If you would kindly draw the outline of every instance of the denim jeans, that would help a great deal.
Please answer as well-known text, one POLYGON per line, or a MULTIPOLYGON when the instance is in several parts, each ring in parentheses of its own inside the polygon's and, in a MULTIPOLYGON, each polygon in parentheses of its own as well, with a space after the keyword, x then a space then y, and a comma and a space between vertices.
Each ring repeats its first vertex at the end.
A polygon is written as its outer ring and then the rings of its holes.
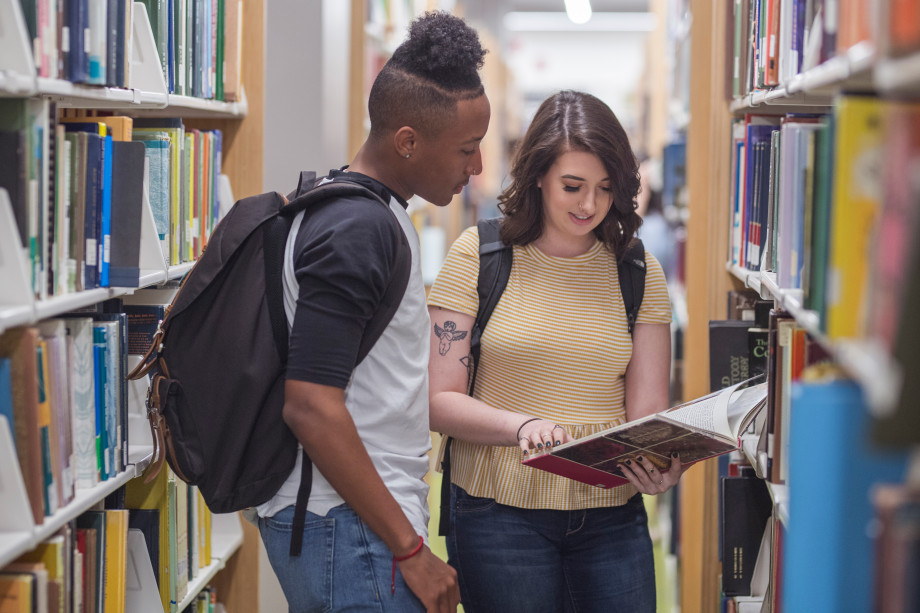
POLYGON ((404 582, 397 566, 396 573, 395 594, 391 593, 393 555, 381 539, 346 505, 339 505, 323 517, 307 512, 301 556, 289 556, 294 507, 288 507, 269 518, 259 518, 259 529, 272 567, 279 580, 291 613, 302 613, 328 611, 409 612, 426 610, 404 582))
POLYGON ((451 532, 447 540, 449 562, 458 572, 462 603, 466 613, 521 612, 531 613, 588 612, 654 613, 656 609, 654 565, 646 512, 639 493, 622 506, 571 511, 521 509, 496 503, 493 499, 470 496, 461 488, 452 484, 450 514, 451 532))

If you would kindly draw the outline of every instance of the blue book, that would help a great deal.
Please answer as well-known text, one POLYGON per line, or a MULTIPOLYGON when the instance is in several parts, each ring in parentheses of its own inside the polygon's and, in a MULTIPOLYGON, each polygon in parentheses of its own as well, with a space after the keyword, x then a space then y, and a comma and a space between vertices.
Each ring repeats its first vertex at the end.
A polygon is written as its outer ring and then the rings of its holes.
POLYGON ((96 413, 95 417, 96 433, 96 451, 100 481, 106 480, 110 475, 105 446, 107 442, 106 405, 107 398, 106 387, 106 366, 107 362, 106 355, 106 328, 94 325, 93 330, 93 350, 95 381, 95 401, 96 413))
MULTIPOLYGON (((0 415, 6 417, 11 435, 13 434, 14 430, 13 403, 11 375, 11 363, 10 358, 0 357, 0 415)), ((11 436, 15 452, 16 440, 15 435, 11 436)))
POLYGON ((88 27, 89 21, 89 0, 69 0, 67 8, 68 12, 69 41, 70 47, 69 58, 70 62, 69 71, 69 79, 74 82, 81 83, 89 82, 90 67, 88 50, 85 45, 86 41, 85 31, 88 27))
POLYGON ((111 135, 107 135, 104 140, 102 185, 100 217, 98 221, 99 237, 99 286, 104 287, 109 287, 110 283, 109 273, 111 253, 112 188, 112 162, 113 140, 111 135))
POLYGON ((105 138, 99 135, 100 129, 99 122, 89 122, 64 123, 67 132, 87 132, 85 187, 84 230, 85 243, 83 269, 84 273, 83 289, 92 289, 100 286, 100 257, 102 244, 101 229, 101 218, 103 214, 103 193, 105 182, 105 155, 106 145, 105 138))
POLYGON ((789 452, 789 512, 783 569, 783 610, 815 613, 854 613, 872 610, 873 575, 876 567, 874 546, 871 530, 874 514, 869 492, 876 483, 902 483, 906 477, 908 457, 904 451, 885 452, 873 447, 869 441, 870 421, 866 404, 859 387, 850 381, 833 381, 825 383, 792 383, 789 452))

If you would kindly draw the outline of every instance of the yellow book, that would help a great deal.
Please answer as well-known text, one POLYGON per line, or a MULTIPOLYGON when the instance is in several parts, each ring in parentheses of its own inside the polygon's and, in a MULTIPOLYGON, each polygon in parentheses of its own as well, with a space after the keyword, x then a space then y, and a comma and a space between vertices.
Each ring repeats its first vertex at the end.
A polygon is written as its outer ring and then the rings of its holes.
POLYGON ((874 98, 851 96, 841 97, 835 108, 834 121, 834 161, 828 277, 827 334, 832 339, 862 337, 864 330, 865 315, 869 298, 867 294, 869 264, 872 260, 870 251, 873 231, 881 205, 883 168, 882 161, 884 102, 874 98))
POLYGON ((65 553, 65 540, 63 535, 59 534, 39 544, 32 550, 22 555, 17 561, 40 564, 47 570, 48 590, 48 611, 56 613, 64 613, 66 595, 65 591, 66 579, 66 569, 64 557, 65 553))
POLYGON ((128 510, 105 510, 106 525, 104 609, 105 613, 125 613, 127 549, 127 535, 129 516, 128 510))
POLYGON ((170 501, 169 488, 170 468, 164 463, 157 477, 149 483, 145 484, 143 479, 133 479, 126 484, 126 509, 154 509, 159 511, 159 559, 158 568, 154 569, 159 579, 159 589, 164 611, 174 610, 176 600, 175 565, 170 563, 170 542, 175 549, 175 520, 170 521, 170 516, 175 514, 175 500, 170 501))
POLYGON ((2 572, 0 576, 0 613, 33 613, 33 603, 32 599, 34 576, 27 574, 17 574, 2 572))
POLYGON ((39 340, 37 344, 38 398, 38 423, 41 445, 41 452, 43 475, 43 490, 45 515, 51 515, 57 511, 59 500, 59 491, 56 476, 60 467, 58 460, 59 449, 56 444, 55 430, 52 423, 52 413, 48 353, 47 343, 43 340, 39 340))
POLYGON ((210 565, 212 561, 212 540, 211 536, 212 516, 210 510, 207 506, 202 495, 198 492, 200 526, 200 558, 202 568, 210 565))

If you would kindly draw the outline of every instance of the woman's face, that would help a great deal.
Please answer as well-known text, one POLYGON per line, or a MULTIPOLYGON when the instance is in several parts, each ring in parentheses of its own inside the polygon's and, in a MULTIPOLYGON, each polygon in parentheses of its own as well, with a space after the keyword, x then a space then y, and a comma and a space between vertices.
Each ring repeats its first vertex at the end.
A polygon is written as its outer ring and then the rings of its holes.
POLYGON ((584 243, 585 248, 589 248, 595 240, 593 231, 605 218, 612 204, 612 190, 608 172, 598 156, 592 153, 580 151, 569 151, 560 155, 537 183, 542 192, 544 219, 543 237, 555 241, 561 240, 584 243))

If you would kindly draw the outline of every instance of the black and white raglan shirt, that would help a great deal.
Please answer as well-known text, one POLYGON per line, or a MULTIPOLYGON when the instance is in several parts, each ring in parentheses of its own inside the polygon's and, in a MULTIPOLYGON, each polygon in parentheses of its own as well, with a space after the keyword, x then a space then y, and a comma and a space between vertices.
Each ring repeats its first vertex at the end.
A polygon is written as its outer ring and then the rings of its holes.
MULTIPOLYGON (((419 257, 419 239, 403 200, 377 181, 362 174, 347 172, 348 179, 369 188, 389 203, 389 209, 366 198, 339 198, 323 203, 306 215, 296 216, 285 254, 284 287, 285 306, 291 331, 287 378, 345 389, 345 403, 375 468, 419 535, 427 537, 428 511, 428 486, 423 480, 429 466, 430 439, 428 409, 429 319, 419 257), (354 366, 364 327, 375 313, 386 290, 401 239, 408 241, 411 251, 411 270, 405 294, 391 321, 362 363, 354 366)), ((297 466, 273 498, 256 508, 260 517, 269 517, 295 503, 301 475, 302 454, 298 453, 297 466)), ((321 516, 344 502, 315 466, 308 510, 321 516)), ((342 177, 343 171, 330 171, 329 178, 342 177)), ((324 434, 334 438, 335 431, 324 434)))

